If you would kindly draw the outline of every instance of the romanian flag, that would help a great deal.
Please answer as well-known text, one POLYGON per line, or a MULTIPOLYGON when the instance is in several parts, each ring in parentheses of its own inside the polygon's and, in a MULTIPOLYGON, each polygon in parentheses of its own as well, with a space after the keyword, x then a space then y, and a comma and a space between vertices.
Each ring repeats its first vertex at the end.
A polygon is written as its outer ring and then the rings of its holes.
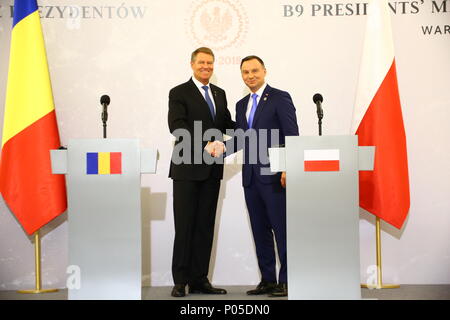
POLYGON ((338 149, 321 149, 319 150, 304 150, 304 172, 313 171, 340 171, 340 153, 338 149))
POLYGON ((359 173, 360 195, 360 206, 364 209, 397 228, 401 228, 408 214, 410 202, 406 138, 403 121, 397 80, 395 59, 389 10, 387 0, 372 0, 369 9, 364 47, 362 58, 352 126, 352 132, 358 135, 359 146, 376 146, 374 171, 363 171, 359 173))
POLYGON ((90 152, 86 154, 86 173, 95 175, 102 174, 100 175, 118 174, 122 174, 122 152, 90 152))
POLYGON ((36 0, 15 0, 10 56, 3 129, 0 168, 0 191, 5 201, 24 229, 30 235, 66 210, 67 205, 66 200, 65 180, 63 175, 52 175, 51 170, 50 150, 59 148, 60 144, 44 42, 37 4, 36 0))

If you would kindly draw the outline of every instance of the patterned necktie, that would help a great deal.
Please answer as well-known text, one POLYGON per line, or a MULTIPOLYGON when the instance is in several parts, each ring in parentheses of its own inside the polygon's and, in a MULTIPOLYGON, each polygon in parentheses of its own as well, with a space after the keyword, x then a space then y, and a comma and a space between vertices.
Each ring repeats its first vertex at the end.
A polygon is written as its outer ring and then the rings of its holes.
POLYGON ((213 121, 215 118, 215 111, 213 103, 208 93, 209 87, 207 86, 202 86, 205 92, 205 99, 209 107, 212 117, 213 121))
POLYGON ((253 101, 251 110, 249 116, 248 120, 248 124, 249 128, 252 128, 253 119, 257 108, 257 99, 258 95, 255 93, 251 96, 253 100, 253 101))

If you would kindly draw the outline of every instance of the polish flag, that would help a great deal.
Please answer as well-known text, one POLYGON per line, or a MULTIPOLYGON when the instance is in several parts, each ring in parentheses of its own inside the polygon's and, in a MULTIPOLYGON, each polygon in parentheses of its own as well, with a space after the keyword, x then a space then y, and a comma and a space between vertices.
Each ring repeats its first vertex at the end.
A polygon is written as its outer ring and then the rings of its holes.
POLYGON ((396 69, 390 17, 387 1, 383 0, 372 0, 369 7, 365 39, 361 64, 351 132, 358 135, 359 146, 376 146, 374 171, 363 171, 359 173, 360 199, 360 207, 364 209, 399 229, 402 227, 408 213, 410 205, 409 183, 406 140, 396 74, 396 69))
POLYGON ((304 150, 304 172, 311 171, 339 171, 340 166, 339 149, 322 149, 320 150, 304 150))

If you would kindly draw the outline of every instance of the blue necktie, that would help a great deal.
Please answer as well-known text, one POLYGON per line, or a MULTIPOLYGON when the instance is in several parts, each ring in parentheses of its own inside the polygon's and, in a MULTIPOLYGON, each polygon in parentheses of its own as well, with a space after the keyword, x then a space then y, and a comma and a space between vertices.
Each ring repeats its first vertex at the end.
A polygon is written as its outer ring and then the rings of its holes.
POLYGON ((215 112, 213 103, 208 93, 209 87, 207 86, 202 86, 202 87, 205 91, 205 99, 209 107, 212 117, 213 121, 215 118, 215 112))
POLYGON ((251 110, 249 116, 248 120, 248 124, 249 128, 252 128, 253 119, 257 108, 257 99, 258 95, 255 93, 251 96, 253 100, 253 101, 251 110))

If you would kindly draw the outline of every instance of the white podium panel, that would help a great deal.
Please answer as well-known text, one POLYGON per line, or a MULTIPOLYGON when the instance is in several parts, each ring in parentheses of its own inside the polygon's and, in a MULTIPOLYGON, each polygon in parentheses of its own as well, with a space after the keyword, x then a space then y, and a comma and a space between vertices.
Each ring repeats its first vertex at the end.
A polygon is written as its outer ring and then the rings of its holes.
POLYGON ((307 299, 361 299, 359 245, 359 208, 358 173, 359 169, 368 170, 373 169, 373 155, 374 147, 365 147, 362 151, 357 145, 357 136, 315 136, 311 137, 286 137, 286 149, 271 150, 270 160, 275 159, 272 171, 286 171, 287 197, 287 252, 288 274, 288 296, 290 300, 307 299))
POLYGON ((141 154, 138 139, 80 139, 70 141, 67 150, 52 150, 52 160, 53 172, 59 174, 67 173, 69 244, 69 267, 68 296, 70 300, 79 299, 141 299, 141 227, 140 176, 141 172, 156 172, 157 151, 148 150, 141 154))

